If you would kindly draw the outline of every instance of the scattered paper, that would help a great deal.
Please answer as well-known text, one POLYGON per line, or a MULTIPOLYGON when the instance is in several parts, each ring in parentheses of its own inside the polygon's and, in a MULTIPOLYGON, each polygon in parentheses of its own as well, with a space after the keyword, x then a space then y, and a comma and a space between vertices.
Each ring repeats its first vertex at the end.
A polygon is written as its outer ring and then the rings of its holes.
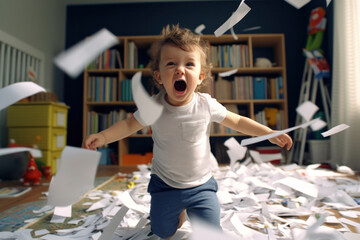
POLYGON ((142 72, 138 72, 133 76, 132 81, 132 85, 133 97, 139 112, 142 119, 146 124, 146 125, 150 125, 154 123, 160 116, 163 110, 163 106, 159 103, 154 100, 146 91, 143 86, 141 82, 141 78, 142 72))
POLYGON ((229 149, 227 152, 230 159, 230 166, 234 166, 233 165, 237 160, 241 160, 245 157, 247 149, 247 148, 240 145, 237 140, 233 137, 230 138, 224 142, 224 145, 229 149))
POLYGON ((66 146, 61 155, 60 168, 50 182, 48 200, 47 205, 56 206, 67 206, 72 204, 79 200, 83 195, 94 187, 94 182, 97 168, 101 154, 100 152, 85 149, 66 146))
POLYGON ((50 232, 46 229, 40 229, 42 230, 38 230, 34 232, 35 236, 39 236, 44 235, 49 233, 50 232))
POLYGON ((306 182, 296 178, 291 177, 287 177, 285 178, 284 178, 274 182, 274 184, 279 184, 279 183, 294 189, 307 195, 311 197, 316 198, 318 195, 318 191, 319 191, 316 185, 306 182))
POLYGON ((233 75, 237 73, 238 69, 234 69, 229 71, 219 73, 218 75, 221 77, 227 77, 233 75))
POLYGON ((55 207, 54 210, 54 214, 58 216, 67 217, 71 217, 72 213, 72 205, 68 205, 70 206, 59 207, 55 207))
POLYGON ((33 148, 23 147, 13 147, 9 148, 0 148, 0 156, 14 153, 23 152, 29 152, 31 153, 33 157, 37 158, 42 157, 42 153, 41 150, 33 148))
POLYGON ((102 234, 99 239, 100 240, 105 240, 112 239, 112 236, 116 229, 120 223, 121 219, 122 220, 129 209, 125 206, 123 206, 116 214, 112 219, 110 223, 104 230, 102 234))
POLYGON ((355 175, 355 173, 350 167, 346 166, 338 166, 337 164, 337 170, 338 172, 350 175, 355 175))
POLYGON ((193 230, 191 235, 191 239, 194 240, 205 240, 203 239, 210 240, 220 240, 218 239, 225 240, 235 240, 239 238, 235 236, 228 235, 219 229, 214 228, 213 226, 209 225, 198 219, 194 219, 192 222, 192 228, 193 230))
POLYGON ((318 111, 319 107, 310 101, 306 101, 296 108, 297 113, 301 115, 306 121, 310 121, 315 113, 318 111))
POLYGON ((218 37, 222 35, 236 24, 243 18, 245 17, 245 15, 252 9, 243 1, 245 0, 242 0, 237 9, 228 20, 219 27, 214 33, 216 37, 218 37))
POLYGON ((335 134, 345 130, 351 126, 349 126, 345 124, 341 124, 339 125, 338 125, 325 132, 324 132, 320 134, 324 137, 327 137, 335 134))
POLYGON ((305 5, 311 1, 312 0, 284 0, 294 7, 298 9, 302 8, 305 5))
POLYGON ((196 30, 194 30, 196 34, 201 35, 202 35, 202 31, 205 29, 205 25, 203 24, 199 25, 199 26, 194 29, 196 30))
POLYGON ((0 110, 1 110, 25 98, 40 92, 46 92, 46 90, 42 87, 38 85, 33 82, 18 82, 7 86, 0 89, 0 110))
POLYGON ((54 61, 57 66, 65 72, 72 78, 76 78, 90 62, 107 49, 119 43, 116 36, 104 28, 99 31, 88 38, 76 44, 67 50, 61 53, 55 57, 54 61))
POLYGON ((245 139, 241 141, 241 146, 246 146, 255 143, 270 139, 281 135, 295 130, 299 128, 304 128, 315 123, 315 122, 319 121, 320 118, 318 118, 310 121, 297 126, 272 133, 267 135, 261 136, 245 139))

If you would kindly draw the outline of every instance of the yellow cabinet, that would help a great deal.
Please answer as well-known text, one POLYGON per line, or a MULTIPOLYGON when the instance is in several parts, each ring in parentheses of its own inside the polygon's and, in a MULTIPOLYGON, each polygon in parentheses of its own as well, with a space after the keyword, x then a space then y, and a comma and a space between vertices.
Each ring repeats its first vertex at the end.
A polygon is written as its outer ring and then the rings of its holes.
POLYGON ((67 129, 67 115, 69 107, 63 104, 52 102, 26 102, 24 103, 18 103, 8 108, 7 117, 7 123, 9 139, 14 139, 17 144, 31 146, 36 144, 39 149, 42 150, 42 157, 38 159, 43 165, 51 167, 51 172, 52 174, 56 173, 56 163, 58 158, 60 158, 61 152, 66 145, 67 129))

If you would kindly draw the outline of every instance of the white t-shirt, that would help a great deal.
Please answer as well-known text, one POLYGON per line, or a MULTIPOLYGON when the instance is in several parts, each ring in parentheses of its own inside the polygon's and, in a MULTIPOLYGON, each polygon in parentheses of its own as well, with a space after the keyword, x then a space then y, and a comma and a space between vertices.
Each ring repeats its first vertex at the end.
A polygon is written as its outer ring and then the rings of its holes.
MULTIPOLYGON (((208 94, 202 93, 195 93, 191 102, 183 106, 173 106, 167 103, 165 99, 165 92, 161 92, 154 98, 164 106, 163 112, 157 121, 151 126, 152 130, 152 136, 154 143, 153 150, 152 173, 157 175, 167 184, 175 188, 189 188, 201 185, 209 180, 211 176, 210 163, 210 144, 209 139, 211 122, 222 122, 226 116, 227 112, 226 108, 208 94)), ((138 111, 135 111, 134 116, 141 124, 145 126, 144 120, 143 122, 138 111)))

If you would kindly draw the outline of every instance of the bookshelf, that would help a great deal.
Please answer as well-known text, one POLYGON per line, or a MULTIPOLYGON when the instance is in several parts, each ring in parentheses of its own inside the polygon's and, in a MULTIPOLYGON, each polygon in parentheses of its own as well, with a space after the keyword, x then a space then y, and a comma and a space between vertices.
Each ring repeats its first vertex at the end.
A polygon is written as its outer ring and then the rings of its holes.
MULTIPOLYGON (((284 34, 239 34, 236 41, 231 34, 218 37, 211 35, 201 35, 210 43, 210 54, 213 65, 212 72, 215 80, 203 90, 218 98, 218 101, 230 109, 237 109, 239 114, 267 123, 265 112, 271 112, 267 115, 277 124, 269 127, 281 129, 288 127, 287 92, 285 49, 284 34), (261 99, 254 99, 255 91, 259 90, 256 79, 260 78, 264 82, 266 91, 261 99), (257 67, 255 63, 256 59, 262 57, 268 58, 273 63, 271 67, 257 67), (237 73, 229 77, 219 78, 219 73, 229 71, 237 68, 237 73), (246 79, 247 84, 241 83, 240 77, 246 79), (242 88, 246 88, 247 94, 239 92, 242 88), (236 53, 240 50, 240 54, 236 53)), ((91 133, 98 132, 136 110, 135 104, 129 96, 123 97, 129 94, 126 81, 129 81, 136 72, 141 71, 143 79, 152 78, 148 64, 149 58, 147 52, 153 42, 161 36, 155 35, 148 36, 118 36, 119 44, 110 50, 113 54, 105 53, 98 57, 97 68, 94 62, 84 72, 83 126, 83 138, 91 133), (108 60, 112 63, 104 63, 108 60)), ((151 133, 146 129, 118 142, 117 151, 119 165, 122 165, 122 156, 129 153, 129 138, 151 138, 151 133)), ((229 131, 213 124, 210 137, 220 137, 243 136, 242 134, 229 131)))

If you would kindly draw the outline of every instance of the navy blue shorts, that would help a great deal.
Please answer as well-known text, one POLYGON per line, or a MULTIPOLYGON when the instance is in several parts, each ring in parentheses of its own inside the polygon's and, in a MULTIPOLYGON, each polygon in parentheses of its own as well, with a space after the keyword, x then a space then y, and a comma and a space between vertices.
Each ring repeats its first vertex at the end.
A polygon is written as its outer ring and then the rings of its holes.
POLYGON ((202 185, 196 187, 185 189, 179 189, 169 186, 156 175, 152 173, 150 182, 148 186, 148 191, 151 196, 151 207, 150 212, 151 228, 153 233, 162 238, 167 238, 171 236, 176 232, 179 222, 180 213, 185 209, 189 218, 195 217, 199 218, 215 227, 220 228, 220 205, 216 193, 218 189, 218 185, 214 178, 212 178, 202 185))

